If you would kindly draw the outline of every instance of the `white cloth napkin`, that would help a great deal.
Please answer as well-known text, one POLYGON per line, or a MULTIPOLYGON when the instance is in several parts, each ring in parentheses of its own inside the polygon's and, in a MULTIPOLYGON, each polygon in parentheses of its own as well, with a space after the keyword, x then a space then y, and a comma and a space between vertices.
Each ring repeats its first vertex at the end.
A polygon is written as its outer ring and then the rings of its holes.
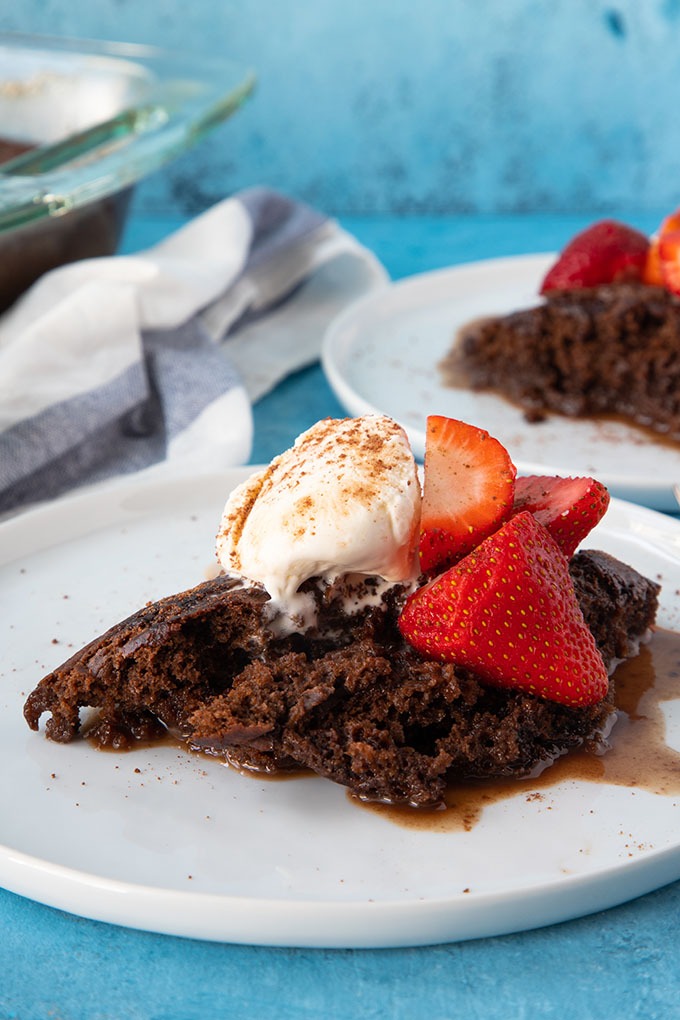
POLYGON ((251 405, 286 375, 318 359, 325 327, 339 311, 370 289, 386 284, 386 273, 376 258, 336 223, 303 204, 263 188, 253 188, 221 202, 159 244, 140 254, 86 260, 59 268, 44 276, 0 320, 0 513, 62 494, 75 486, 162 463, 171 468, 183 463, 219 469, 248 461, 252 439, 251 405))

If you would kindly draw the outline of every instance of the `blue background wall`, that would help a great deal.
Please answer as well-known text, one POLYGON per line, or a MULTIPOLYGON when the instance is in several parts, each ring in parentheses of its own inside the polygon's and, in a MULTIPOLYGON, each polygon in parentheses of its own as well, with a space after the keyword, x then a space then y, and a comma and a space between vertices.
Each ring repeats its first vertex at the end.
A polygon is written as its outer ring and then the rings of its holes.
POLYGON ((138 199, 146 212, 195 212, 243 185, 265 183, 305 198, 328 212, 342 214, 394 212, 403 214, 550 211, 662 210, 680 203, 680 0, 332 0, 119 0, 6 0, 0 9, 0 29, 38 31, 157 43, 165 47, 236 56, 257 68, 258 94, 234 121, 144 187, 138 199))

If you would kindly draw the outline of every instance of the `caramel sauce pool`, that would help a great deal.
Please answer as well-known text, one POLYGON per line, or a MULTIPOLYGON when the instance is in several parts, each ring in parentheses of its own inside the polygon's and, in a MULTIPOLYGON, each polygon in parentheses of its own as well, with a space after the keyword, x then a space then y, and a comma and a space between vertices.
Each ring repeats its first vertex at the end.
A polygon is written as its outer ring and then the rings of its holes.
POLYGON ((353 796, 352 801, 403 827, 436 832, 470 830, 479 819, 486 806, 521 794, 528 800, 542 799, 544 791, 564 781, 581 781, 643 789, 659 795, 680 795, 680 753, 666 745, 662 703, 680 698, 680 634, 659 628, 635 659, 620 664, 615 673, 617 720, 608 739, 609 749, 603 754, 578 749, 563 755, 536 777, 472 781, 452 784, 445 795, 446 809, 426 810, 360 802, 353 796))

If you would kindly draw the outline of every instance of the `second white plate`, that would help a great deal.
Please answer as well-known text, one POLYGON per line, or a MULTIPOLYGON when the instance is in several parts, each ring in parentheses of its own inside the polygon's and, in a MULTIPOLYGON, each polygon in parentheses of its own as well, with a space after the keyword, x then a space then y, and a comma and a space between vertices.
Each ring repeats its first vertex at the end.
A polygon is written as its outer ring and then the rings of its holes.
POLYGON ((406 428, 417 455, 424 453, 425 425, 427 414, 443 414, 471 422, 488 430, 512 451, 520 472, 595 476, 608 486, 613 495, 660 510, 678 510, 671 485, 680 481, 680 451, 623 424, 602 420, 577 420, 554 416, 537 426, 527 423, 521 410, 495 395, 444 386, 438 367, 460 326, 481 315, 505 313, 536 303, 540 282, 554 255, 531 255, 478 262, 411 277, 377 291, 352 306, 333 323, 325 336, 322 363, 328 380, 338 398, 351 414, 378 412, 390 415, 406 428))

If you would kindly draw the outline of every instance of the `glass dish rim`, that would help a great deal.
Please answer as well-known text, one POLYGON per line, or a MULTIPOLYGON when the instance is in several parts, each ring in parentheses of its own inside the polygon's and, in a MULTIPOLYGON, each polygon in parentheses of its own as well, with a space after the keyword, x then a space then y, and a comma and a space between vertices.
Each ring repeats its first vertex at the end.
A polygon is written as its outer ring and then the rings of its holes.
POLYGON ((95 60, 107 59, 139 66, 154 81, 147 99, 123 108, 115 116, 51 144, 39 145, 0 168, 0 235, 47 218, 56 217, 126 189, 194 146, 204 135, 232 116, 253 92, 257 80, 253 68, 230 58, 205 57, 188 51, 182 53, 148 44, 0 31, 0 49, 65 54, 95 60))

